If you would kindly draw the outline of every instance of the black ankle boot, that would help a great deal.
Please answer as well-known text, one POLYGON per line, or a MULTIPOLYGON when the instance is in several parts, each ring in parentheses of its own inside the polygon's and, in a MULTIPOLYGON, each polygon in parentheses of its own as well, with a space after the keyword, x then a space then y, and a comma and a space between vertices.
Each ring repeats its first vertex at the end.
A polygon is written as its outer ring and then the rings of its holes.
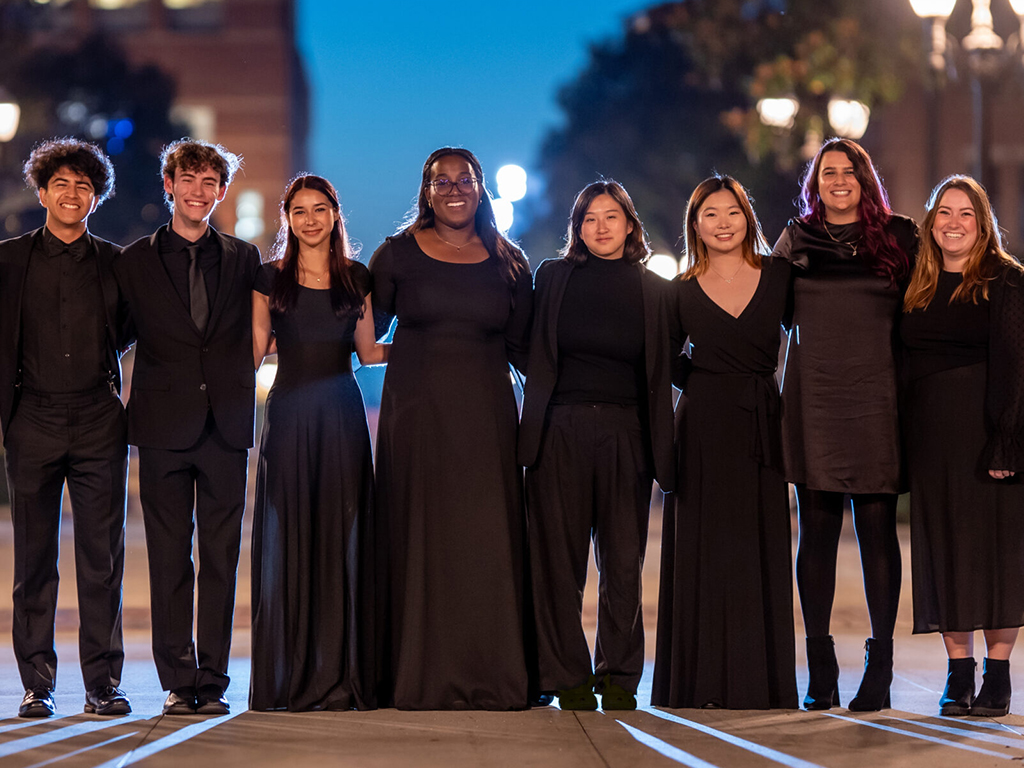
POLYGON ((891 638, 883 640, 869 637, 865 645, 865 670, 856 696, 851 700, 848 708, 852 711, 875 711, 890 707, 890 687, 893 675, 893 642, 891 638))
POLYGON ((971 704, 975 690, 975 677, 976 663, 974 658, 948 659, 948 671, 945 689, 940 702, 940 716, 965 716, 971 714, 971 704))
POLYGON ((1011 685, 1008 660, 998 660, 985 658, 983 669, 983 683, 980 691, 971 706, 970 711, 971 716, 996 717, 1008 715, 1011 696, 1011 685))
POLYGON ((833 637, 830 635, 818 637, 806 637, 806 646, 809 676, 808 690, 803 702, 805 710, 825 710, 840 704, 838 689, 839 666, 836 658, 833 637))

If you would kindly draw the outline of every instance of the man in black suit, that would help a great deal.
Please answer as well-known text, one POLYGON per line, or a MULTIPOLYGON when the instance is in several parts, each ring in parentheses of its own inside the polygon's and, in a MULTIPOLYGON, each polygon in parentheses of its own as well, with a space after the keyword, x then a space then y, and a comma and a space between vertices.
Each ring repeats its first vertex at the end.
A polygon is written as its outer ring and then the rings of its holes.
POLYGON ((165 196, 172 215, 170 224, 125 248, 115 263, 115 274, 131 310, 137 345, 128 406, 128 439, 139 451, 139 480, 149 560, 154 658, 163 688, 169 691, 163 710, 165 714, 227 714, 230 708, 225 697, 242 518, 246 491, 247 451, 253 445, 255 377, 252 357, 251 290, 261 258, 256 246, 214 230, 208 223, 240 164, 239 158, 218 145, 184 139, 167 146, 161 154, 165 196), (199 559, 197 632, 193 639, 193 605, 196 582, 192 559, 194 526, 198 528, 199 559))
POLYGON ((0 411, 14 534, 13 646, 26 694, 18 711, 21 717, 52 717, 57 658, 54 647, 54 626, 57 596, 59 531, 64 484, 68 487, 74 521, 76 571, 80 618, 79 647, 86 693, 85 712, 116 716, 132 711, 128 699, 119 687, 123 663, 122 600, 127 462, 126 421, 120 398, 119 352, 127 345, 125 308, 111 269, 119 247, 89 234, 87 218, 114 190, 114 170, 108 158, 94 145, 66 138, 38 144, 25 164, 25 177, 46 210, 45 227, 0 244, 0 411))

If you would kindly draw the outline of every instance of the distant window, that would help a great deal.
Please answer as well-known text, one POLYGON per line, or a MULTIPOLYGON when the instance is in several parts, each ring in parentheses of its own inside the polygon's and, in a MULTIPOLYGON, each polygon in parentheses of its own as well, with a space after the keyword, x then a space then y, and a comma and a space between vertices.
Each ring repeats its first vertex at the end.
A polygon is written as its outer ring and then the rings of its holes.
POLYGON ((163 0, 163 4, 168 11, 168 23, 171 28, 183 30, 213 30, 221 28, 224 22, 224 4, 222 0, 163 0))
POLYGON ((100 13, 94 14, 98 25, 104 29, 120 31, 145 28, 148 23, 147 0, 89 0, 89 5, 100 13))

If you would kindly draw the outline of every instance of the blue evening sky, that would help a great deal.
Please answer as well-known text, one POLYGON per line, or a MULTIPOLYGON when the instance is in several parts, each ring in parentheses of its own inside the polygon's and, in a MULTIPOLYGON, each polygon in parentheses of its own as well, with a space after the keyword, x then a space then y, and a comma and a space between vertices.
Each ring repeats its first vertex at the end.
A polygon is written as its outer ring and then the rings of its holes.
POLYGON ((445 145, 462 145, 474 151, 481 160, 493 193, 493 173, 503 164, 516 163, 532 171, 543 135, 561 119, 556 103, 557 88, 574 78, 587 62, 589 44, 620 34, 626 17, 649 4, 639 0, 520 0, 506 3, 483 0, 459 3, 392 1, 299 0, 299 39, 310 83, 312 116, 309 170, 329 177, 338 187, 352 238, 362 243, 364 262, 386 235, 393 233, 417 193, 422 163, 432 150, 445 145))

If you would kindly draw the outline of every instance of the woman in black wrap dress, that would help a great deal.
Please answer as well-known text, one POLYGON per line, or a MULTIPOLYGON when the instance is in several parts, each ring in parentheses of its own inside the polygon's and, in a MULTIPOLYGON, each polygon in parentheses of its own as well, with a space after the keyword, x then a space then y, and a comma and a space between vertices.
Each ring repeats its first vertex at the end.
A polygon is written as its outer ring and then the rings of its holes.
POLYGON ((769 249, 744 189, 732 178, 715 176, 701 183, 692 194, 687 210, 685 237, 690 266, 677 283, 680 325, 691 346, 688 375, 677 383, 685 390, 677 406, 678 491, 665 497, 657 642, 652 704, 671 707, 795 708, 797 704, 788 492, 782 473, 779 390, 774 375, 779 355, 781 325, 789 294, 790 266, 786 261, 764 257, 769 249))
POLYGON ((917 228, 912 220, 893 213, 871 159, 859 145, 847 139, 832 139, 824 144, 806 170, 801 197, 802 216, 788 223, 773 254, 794 264, 793 318, 783 385, 783 444, 787 480, 796 485, 800 530, 796 572, 806 633, 810 679, 804 705, 809 709, 826 709, 839 702, 838 667, 829 626, 835 591, 837 549, 842 528, 845 496, 850 498, 861 556, 866 598, 873 636, 868 639, 865 675, 849 709, 864 712, 888 706, 892 674, 892 638, 896 620, 901 580, 901 557, 896 528, 897 495, 903 486, 894 342, 902 297, 917 245, 917 228))
POLYGON ((525 521, 519 468, 515 457, 517 412, 509 369, 510 360, 523 369, 531 309, 532 278, 522 252, 498 233, 479 161, 467 149, 445 148, 433 152, 424 165, 416 218, 408 227, 379 247, 369 263, 374 283, 374 309, 389 323, 394 316, 398 321, 383 389, 378 434, 376 475, 383 651, 381 700, 402 709, 522 709, 528 705, 526 656, 524 646, 525 521))

